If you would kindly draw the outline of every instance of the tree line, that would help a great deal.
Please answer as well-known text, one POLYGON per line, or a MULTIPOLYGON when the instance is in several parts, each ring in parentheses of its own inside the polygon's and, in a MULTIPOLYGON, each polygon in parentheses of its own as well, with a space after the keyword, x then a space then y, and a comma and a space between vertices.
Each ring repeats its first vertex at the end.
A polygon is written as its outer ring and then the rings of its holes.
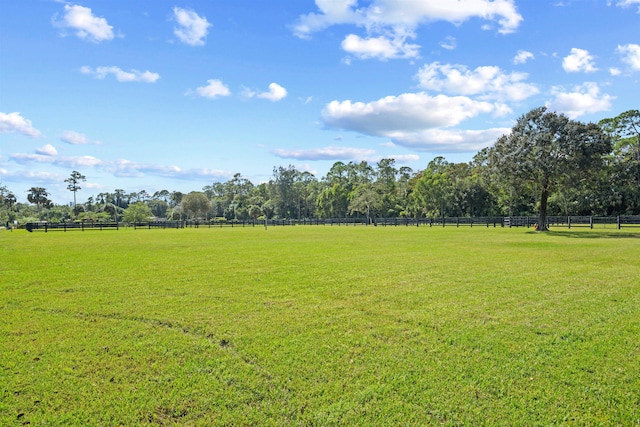
POLYGON ((226 182, 215 182, 199 190, 186 193, 164 190, 149 193, 144 191, 129 193, 119 189, 89 197, 85 203, 75 204, 76 196, 85 177, 75 170, 65 182, 74 195, 74 206, 54 205, 44 187, 32 187, 26 196, 31 205, 19 203, 7 187, 0 185, 0 219, 11 222, 15 219, 59 221, 80 220, 144 221, 151 217, 173 220, 196 219, 218 221, 273 219, 349 218, 440 217, 451 216, 464 217, 536 215, 543 230, 547 215, 586 215, 603 216, 640 214, 640 110, 631 110, 596 123, 583 123, 540 107, 520 117, 509 133, 498 139, 494 145, 478 152, 469 163, 453 163, 437 156, 422 170, 415 171, 388 158, 375 162, 335 162, 325 176, 319 178, 292 165, 274 167, 271 180, 256 185, 238 173, 226 182))

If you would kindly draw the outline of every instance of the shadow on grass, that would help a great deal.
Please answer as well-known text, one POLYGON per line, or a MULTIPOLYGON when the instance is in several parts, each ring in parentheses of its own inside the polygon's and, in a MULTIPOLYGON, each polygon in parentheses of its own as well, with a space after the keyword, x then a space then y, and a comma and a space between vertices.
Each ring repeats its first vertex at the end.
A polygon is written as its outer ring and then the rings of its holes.
MULTIPOLYGON (((553 229, 542 233, 554 236, 574 238, 595 239, 613 239, 636 238, 640 238, 640 229, 638 232, 618 231, 605 232, 589 230, 553 230, 553 229)), ((528 234, 536 234, 539 232, 533 231, 529 231, 528 234)))

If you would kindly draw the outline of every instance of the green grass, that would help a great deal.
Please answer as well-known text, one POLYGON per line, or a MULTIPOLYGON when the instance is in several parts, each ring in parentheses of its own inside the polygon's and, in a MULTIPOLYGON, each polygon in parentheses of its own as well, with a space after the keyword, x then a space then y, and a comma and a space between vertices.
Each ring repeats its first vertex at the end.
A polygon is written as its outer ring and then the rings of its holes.
POLYGON ((0 231, 0 425, 271 425, 471 426, 640 425, 640 230, 577 230, 534 233, 526 229, 396 227, 297 227, 260 228, 43 232, 0 231))

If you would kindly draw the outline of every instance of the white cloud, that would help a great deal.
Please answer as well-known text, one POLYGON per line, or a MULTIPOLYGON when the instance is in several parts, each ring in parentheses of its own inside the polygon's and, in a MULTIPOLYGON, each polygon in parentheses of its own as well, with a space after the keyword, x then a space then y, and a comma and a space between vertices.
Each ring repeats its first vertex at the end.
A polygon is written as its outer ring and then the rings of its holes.
POLYGON ((363 38, 353 34, 349 34, 343 41, 341 47, 347 52, 361 59, 370 59, 374 58, 382 60, 397 58, 414 58, 418 57, 419 45, 411 44, 406 44, 406 37, 397 37, 390 39, 384 36, 363 38))
POLYGON ((154 83, 161 77, 158 73, 153 73, 149 71, 145 71, 143 72, 133 69, 129 71, 124 71, 116 66, 101 66, 94 69, 88 66, 84 66, 79 70, 84 74, 92 75, 96 78, 103 79, 110 74, 114 75, 117 81, 122 82, 133 82, 154 83))
POLYGON ((147 175, 189 180, 202 179, 211 179, 230 178, 232 174, 226 171, 210 169, 183 169, 178 166, 172 165, 161 165, 136 162, 124 159, 121 159, 114 162, 110 162, 106 167, 108 171, 119 177, 139 177, 147 175))
POLYGON ((425 89, 459 95, 479 95, 487 99, 492 99, 516 101, 520 101, 538 93, 538 89, 535 85, 523 82, 529 76, 525 73, 506 73, 497 66, 481 66, 471 71, 464 65, 441 64, 437 62, 424 65, 418 72, 416 77, 419 81, 420 87, 425 89))
POLYGON ((56 156, 58 153, 55 147, 50 144, 47 144, 42 147, 36 149, 36 153, 39 154, 49 156, 56 156))
POLYGON ((451 36, 447 36, 445 39, 440 42, 440 46, 445 49, 449 50, 453 50, 457 48, 457 43, 456 38, 451 36))
POLYGON ((460 151, 472 151, 478 147, 483 147, 499 132, 490 130, 472 131, 449 130, 441 129, 455 126, 466 120, 482 114, 501 113, 508 109, 505 105, 479 101, 462 96, 451 97, 444 95, 431 96, 423 92, 386 97, 370 103, 343 101, 333 101, 326 106, 322 113, 323 122, 329 127, 358 132, 363 134, 390 138, 394 143, 426 151, 430 150, 451 152, 460 151))
POLYGON ((205 17, 201 17, 193 11, 176 7, 173 8, 174 16, 178 26, 174 28, 174 34, 184 43, 193 46, 201 46, 205 44, 204 40, 208 34, 208 30, 211 25, 205 17))
POLYGON ((22 117, 19 112, 6 113, 0 112, 0 133, 9 133, 16 132, 33 138, 41 136, 41 132, 33 127, 31 121, 22 117))
POLYGON ((98 141, 93 141, 89 139, 86 135, 79 133, 75 131, 64 131, 60 137, 60 141, 73 145, 80 145, 93 144, 98 145, 101 143, 98 141))
POLYGON ((577 48, 572 48, 570 54, 564 58, 562 63, 563 69, 567 72, 594 72, 598 70, 594 64, 594 57, 586 50, 581 49, 577 48))
POLYGON ((276 83, 271 83, 269 86, 269 90, 264 92, 257 92, 251 89, 247 88, 243 89, 242 96, 248 98, 253 98, 255 97, 269 100, 275 102, 285 98, 287 95, 287 90, 283 87, 276 83))
POLYGON ((338 159, 349 160, 360 160, 372 155, 376 152, 371 149, 366 149, 346 147, 341 147, 331 146, 329 147, 325 147, 313 149, 304 149, 294 150, 276 149, 272 151, 277 157, 284 158, 302 160, 334 160, 338 159))
POLYGON ((619 45, 615 51, 621 55, 622 55, 622 60, 626 63, 631 66, 632 69, 636 71, 640 71, 640 45, 636 44, 628 44, 626 45, 619 45))
POLYGON ((323 161, 330 160, 335 161, 339 160, 346 161, 360 161, 377 162, 384 158, 393 158, 398 164, 404 164, 416 161, 421 158, 415 154, 406 154, 388 155, 384 156, 375 154, 375 150, 363 148, 343 147, 330 146, 321 148, 292 150, 279 149, 273 150, 273 154, 281 158, 290 159, 316 161, 323 161))
POLYGON ((9 172, 7 169, 0 168, 0 175, 6 179, 18 181, 25 181, 43 183, 50 183, 57 184, 63 181, 66 177, 59 174, 52 173, 33 170, 27 170, 13 171, 9 172))
POLYGON ((634 5, 638 5, 638 13, 640 13, 640 0, 618 0, 617 5, 619 7, 630 7, 634 5))
POLYGON ((38 154, 36 151, 36 154, 20 153, 12 154, 9 158, 19 164, 38 163, 44 163, 51 164, 67 168, 86 167, 96 167, 104 164, 102 161, 92 156, 83 156, 65 157, 48 154, 38 154))
POLYGON ((527 61, 531 59, 535 59, 535 58, 534 54, 528 51, 523 50, 519 50, 513 60, 514 65, 515 64, 523 64, 527 62, 527 61))
POLYGON ((300 16, 297 22, 293 27, 294 34, 302 38, 307 38, 313 33, 337 24, 351 24, 366 28, 368 32, 376 32, 382 34, 388 31, 396 35, 411 34, 420 24, 436 21, 446 21, 457 25, 472 18, 479 18, 490 22, 498 21, 499 33, 509 33, 514 32, 523 20, 517 9, 513 0, 459 0, 454 2, 436 1, 401 0, 373 0, 365 7, 358 7, 358 0, 315 0, 319 12, 300 16))
POLYGON ((200 96, 212 99, 221 96, 229 96, 231 93, 229 89, 221 80, 217 79, 208 79, 207 82, 207 86, 199 87, 196 89, 196 93, 200 96))
POLYGON ((269 86, 269 91, 258 94, 257 97, 260 98, 267 99, 274 102, 282 99, 287 96, 287 90, 283 87, 276 83, 271 83, 269 86))
POLYGON ((510 128, 489 128, 491 129, 477 130, 435 129, 428 129, 412 132, 398 131, 389 135, 394 140, 396 144, 420 151, 425 151, 439 153, 466 152, 476 152, 484 148, 491 146, 501 136, 510 132, 510 128))
POLYGON ((326 106, 322 113, 323 122, 331 127, 356 131, 373 135, 383 135, 388 132, 397 129, 416 129, 454 126, 465 120, 479 115, 496 111, 496 106, 487 102, 475 101, 467 97, 460 96, 450 97, 443 95, 431 96, 423 92, 402 94, 398 96, 389 96, 370 103, 343 101, 333 101, 326 106))
POLYGON ((93 168, 104 170, 111 173, 115 176, 122 177, 136 177, 148 175, 166 177, 189 180, 196 179, 209 179, 230 178, 233 174, 229 172, 225 171, 210 169, 183 169, 177 166, 171 165, 169 166, 137 162, 121 159, 114 161, 105 161, 92 156, 77 156, 69 157, 59 156, 51 150, 45 149, 46 146, 37 150, 35 154, 23 153, 17 153, 9 156, 10 159, 19 164, 30 164, 34 163, 45 164, 49 164, 67 169, 80 168, 88 169, 93 168))
MULTIPOLYGON (((397 164, 406 164, 412 162, 414 162, 420 160, 420 156, 413 154, 394 154, 387 156, 383 156, 386 158, 391 158, 395 160, 397 164)), ((381 157, 380 160, 382 159, 381 157)))
POLYGON ((311 33, 319 31, 336 24, 358 23, 359 25, 364 24, 363 16, 351 8, 357 5, 357 0, 316 0, 316 5, 321 13, 312 13, 300 16, 298 21, 293 27, 293 31, 296 36, 303 38, 309 37, 311 33))
POLYGON ((621 74, 622 73, 620 69, 613 67, 612 66, 609 70, 610 74, 613 76, 617 76, 621 74))
POLYGON ((566 92, 560 87, 552 88, 556 98, 546 104, 550 109, 566 114, 570 118, 574 119, 582 115, 611 110, 611 102, 615 97, 605 94, 600 93, 600 89, 596 83, 588 82, 582 85, 574 87, 571 92, 566 92))
POLYGON ((77 5, 64 5, 65 13, 61 20, 57 21, 54 16, 54 25, 61 28, 68 28, 74 30, 77 37, 94 42, 99 42, 107 40, 111 40, 114 38, 113 27, 108 24, 104 18, 94 16, 90 8, 77 5))

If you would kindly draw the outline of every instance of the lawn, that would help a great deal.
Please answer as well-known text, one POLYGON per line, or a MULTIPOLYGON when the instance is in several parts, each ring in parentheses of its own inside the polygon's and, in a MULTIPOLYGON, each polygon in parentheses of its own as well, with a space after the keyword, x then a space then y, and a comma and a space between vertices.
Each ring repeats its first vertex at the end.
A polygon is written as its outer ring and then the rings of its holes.
POLYGON ((295 227, 85 231, 55 232, 0 231, 0 425, 119 426, 150 425, 455 426, 640 425, 640 230, 586 229, 534 233, 531 229, 299 226, 295 227))

